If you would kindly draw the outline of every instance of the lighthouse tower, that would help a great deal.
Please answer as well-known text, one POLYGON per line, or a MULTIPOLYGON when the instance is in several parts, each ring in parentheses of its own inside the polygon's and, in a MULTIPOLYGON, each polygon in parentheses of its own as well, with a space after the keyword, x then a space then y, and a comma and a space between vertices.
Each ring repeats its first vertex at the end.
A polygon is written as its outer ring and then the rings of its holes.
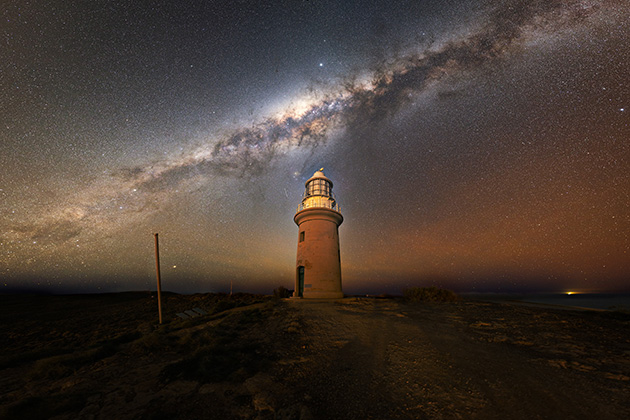
POLYGON ((341 274, 338 227, 343 221, 343 217, 332 192, 333 182, 325 176, 322 168, 305 182, 305 193, 293 219, 299 228, 296 268, 296 279, 294 297, 313 298, 342 298, 341 274))

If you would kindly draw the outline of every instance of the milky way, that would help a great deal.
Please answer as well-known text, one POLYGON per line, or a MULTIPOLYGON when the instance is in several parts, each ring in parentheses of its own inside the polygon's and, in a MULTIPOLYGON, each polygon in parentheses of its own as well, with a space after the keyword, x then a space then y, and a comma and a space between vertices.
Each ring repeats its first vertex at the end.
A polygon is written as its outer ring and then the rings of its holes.
MULTIPOLYGON (((380 41, 378 59, 350 65, 329 78, 314 77, 281 109, 211 130, 179 145, 167 144, 151 157, 124 158, 98 172, 88 170, 89 180, 83 184, 84 172, 61 173, 58 187, 46 197, 46 180, 35 175, 19 176, 22 194, 37 190, 36 196, 23 200, 10 183, 2 186, 2 259, 0 270, 8 287, 40 285, 66 291, 74 288, 114 290, 149 286, 150 232, 160 229, 175 238, 170 249, 175 290, 195 291, 220 288, 229 277, 240 279, 245 290, 291 283, 293 242, 291 214, 299 200, 301 184, 317 166, 330 164, 342 206, 350 211, 344 252, 344 280, 352 289, 396 289, 415 281, 437 282, 460 289, 564 288, 573 284, 584 289, 620 288, 629 273, 628 144, 628 118, 624 116, 628 92, 627 46, 605 56, 607 36, 613 41, 628 33, 621 25, 629 17, 622 2, 572 1, 516 1, 475 4, 478 17, 453 28, 421 42, 403 37, 402 47, 388 49, 389 37, 380 41), (565 124, 579 129, 584 111, 608 129, 597 139, 586 129, 582 139, 567 137, 573 129, 557 129, 565 124), (549 72, 541 86, 550 91, 547 101, 527 85, 527 65, 539 72, 549 72), (553 117, 548 115, 548 105, 564 94, 567 100, 553 117), (448 121, 445 103, 467 116, 448 121), (579 192, 576 199, 555 196, 557 188, 579 192), (591 71, 601 78, 601 87, 584 84, 591 71), (519 121, 525 128, 509 135, 510 120, 519 121), (525 153, 523 146, 534 141, 536 135, 543 139, 525 153), (590 147, 598 162, 580 155, 590 147), (530 64, 542 55, 548 64, 530 64), (467 92, 487 91, 487 99, 467 92), (486 105, 511 101, 515 106, 486 105), (600 114, 611 114, 610 120, 602 121, 600 114), (566 59, 574 51, 585 54, 566 59), (586 234, 583 226, 596 226, 586 234), (483 85, 498 82, 486 90, 483 85)), ((28 162, 13 151, 8 169, 28 172, 28 162)), ((12 121, 6 121, 5 141, 16 149, 27 148, 11 137, 12 121)), ((12 71, 16 81, 3 82, 3 95, 8 95, 25 75, 12 71)), ((14 59, 20 55, 10 32, 5 32, 14 59)), ((401 34, 413 33, 406 26, 401 34)))

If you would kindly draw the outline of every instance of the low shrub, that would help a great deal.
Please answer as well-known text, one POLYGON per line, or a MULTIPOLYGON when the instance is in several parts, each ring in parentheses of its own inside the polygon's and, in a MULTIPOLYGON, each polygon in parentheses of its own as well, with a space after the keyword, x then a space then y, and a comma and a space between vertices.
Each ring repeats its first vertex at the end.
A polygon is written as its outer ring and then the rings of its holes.
POLYGON ((279 287, 273 290, 273 296, 278 299, 287 298, 291 297, 292 291, 289 290, 282 286, 279 286, 279 287))
POLYGON ((52 347, 41 348, 0 356, 0 370, 6 368, 19 366, 30 362, 34 362, 44 358, 66 354, 72 353, 75 350, 71 347, 52 347))
POLYGON ((222 300, 218 301, 210 311, 210 313, 218 313, 235 308, 236 306, 237 308, 237 302, 232 301, 225 299, 227 300, 222 300))
POLYGON ((267 367, 269 362, 263 354, 263 350, 258 342, 239 342, 235 343, 225 340, 217 340, 216 342, 198 349, 191 355, 186 357, 179 361, 166 366, 161 373, 162 379, 168 381, 180 378, 205 382, 218 382, 230 379, 236 379, 234 375, 247 377, 267 367))
POLYGON ((0 418, 7 419, 48 419, 63 414, 80 411, 85 403, 86 395, 78 394, 57 394, 43 397, 27 397, 19 402, 7 407, 0 408, 0 418))
POLYGON ((81 367, 87 365, 91 364, 106 357, 113 355, 117 350, 116 346, 110 343, 106 343, 101 346, 68 354, 59 355, 41 359, 35 362, 28 373, 28 378, 39 378, 58 379, 69 375, 81 367))
POLYGON ((406 301, 413 302, 455 302, 460 300, 460 297, 454 292, 450 290, 438 288, 434 286, 429 287, 414 287, 403 290, 403 296, 406 301))

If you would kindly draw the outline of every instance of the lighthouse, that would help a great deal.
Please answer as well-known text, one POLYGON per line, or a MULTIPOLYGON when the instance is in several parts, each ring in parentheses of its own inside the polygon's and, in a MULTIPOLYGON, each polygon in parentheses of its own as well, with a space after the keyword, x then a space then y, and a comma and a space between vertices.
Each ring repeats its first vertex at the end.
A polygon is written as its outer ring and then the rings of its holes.
POLYGON ((293 220, 299 227, 296 266, 296 275, 294 297, 307 298, 342 298, 340 255, 338 228, 344 220, 332 191, 333 185, 331 180, 324 175, 323 168, 313 174, 311 178, 306 181, 304 194, 293 220))

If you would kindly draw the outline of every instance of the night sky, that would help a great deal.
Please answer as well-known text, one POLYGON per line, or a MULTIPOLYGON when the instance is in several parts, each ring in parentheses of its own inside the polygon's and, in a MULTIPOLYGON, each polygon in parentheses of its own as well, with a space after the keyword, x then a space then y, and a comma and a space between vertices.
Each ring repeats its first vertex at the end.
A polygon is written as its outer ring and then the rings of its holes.
POLYGON ((0 9, 0 291, 23 289, 64 293, 155 289, 153 234, 159 231, 163 289, 184 292, 227 291, 232 279, 235 291, 269 292, 280 285, 293 289, 298 230, 292 219, 308 178, 321 166, 331 180, 345 220, 340 229, 343 286, 346 293, 399 292, 410 285, 437 285, 463 291, 621 291, 630 289, 630 13, 627 0, 486 0, 137 1, 9 0, 0 9))

